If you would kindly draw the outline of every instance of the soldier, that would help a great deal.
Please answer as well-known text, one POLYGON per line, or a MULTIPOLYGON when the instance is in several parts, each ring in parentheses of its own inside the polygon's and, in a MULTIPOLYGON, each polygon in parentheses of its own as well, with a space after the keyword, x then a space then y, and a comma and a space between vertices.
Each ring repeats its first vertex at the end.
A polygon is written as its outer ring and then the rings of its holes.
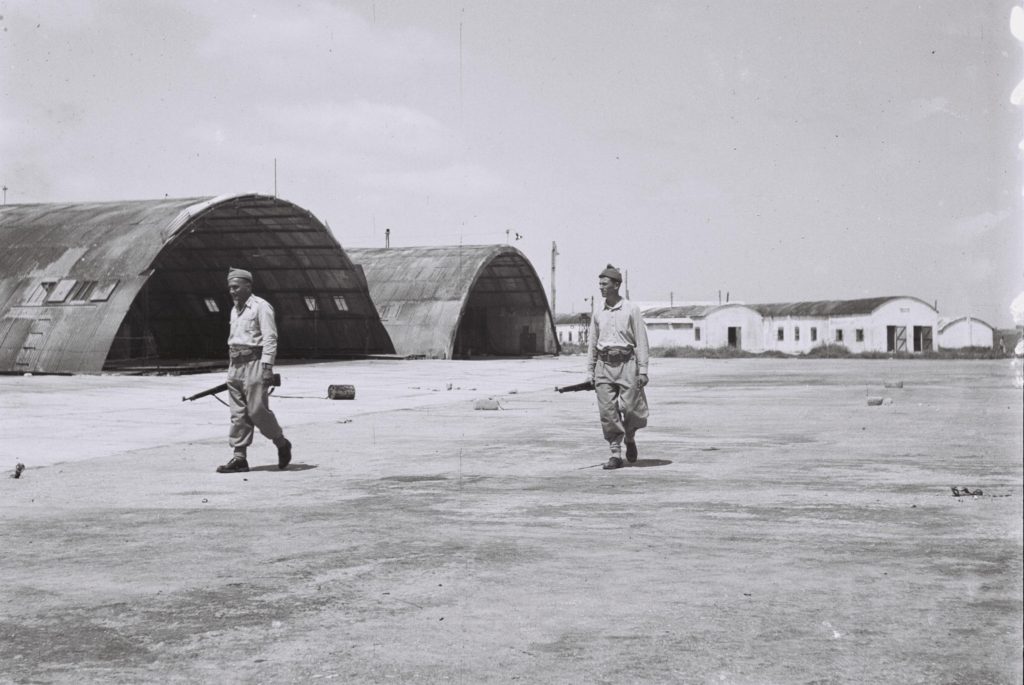
POLYGON ((604 437, 610 445, 611 455, 603 469, 616 469, 622 467, 621 446, 625 441, 625 458, 630 463, 634 463, 639 455, 634 436, 637 430, 646 426, 649 413, 644 387, 648 382, 649 345, 646 330, 639 307, 620 296, 619 292, 622 276, 619 270, 609 264, 599 275, 599 288, 604 300, 603 306, 591 319, 588 343, 588 371, 590 380, 595 386, 604 437))
POLYGON ((278 449, 278 469, 286 469, 291 459, 291 443, 285 438, 276 417, 268 405, 268 391, 271 384, 277 349, 277 333, 273 307, 265 300, 252 294, 252 275, 248 270, 231 268, 228 275, 228 288, 235 307, 231 310, 228 343, 230 360, 227 382, 230 402, 231 422, 229 443, 233 449, 233 457, 229 462, 216 468, 218 473, 248 472, 247 447, 252 443, 255 425, 264 436, 272 440, 278 449))

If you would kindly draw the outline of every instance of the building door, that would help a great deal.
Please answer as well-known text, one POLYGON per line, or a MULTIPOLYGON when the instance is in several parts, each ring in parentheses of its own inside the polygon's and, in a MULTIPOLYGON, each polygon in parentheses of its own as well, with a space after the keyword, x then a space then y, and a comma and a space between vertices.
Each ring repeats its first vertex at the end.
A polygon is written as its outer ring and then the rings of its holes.
POLYGON ((913 328, 914 340, 914 352, 932 351, 932 327, 928 326, 916 326, 913 328))
POLYGON ((730 348, 741 349, 741 327, 728 327, 727 336, 728 334, 728 345, 730 348))
POLYGON ((906 326, 887 326, 887 351, 892 352, 907 352, 906 330, 906 326))
POLYGON ((50 319, 34 319, 31 324, 15 362, 15 371, 32 371, 37 370, 37 364, 41 354, 45 338, 50 326, 50 319))

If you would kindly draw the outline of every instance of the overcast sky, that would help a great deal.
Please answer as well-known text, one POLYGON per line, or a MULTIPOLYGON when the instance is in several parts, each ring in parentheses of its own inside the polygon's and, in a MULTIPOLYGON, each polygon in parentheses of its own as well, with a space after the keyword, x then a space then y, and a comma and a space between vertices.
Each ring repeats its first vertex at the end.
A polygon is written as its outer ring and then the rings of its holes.
POLYGON ((713 301, 729 292, 732 301, 765 302, 912 295, 938 305, 942 316, 974 315, 998 326, 1012 326, 1008 304, 1024 287, 1024 233, 1021 215, 1021 112, 1009 99, 1022 74, 1022 46, 1009 34, 1011 2, 856 0, 661 2, 589 0, 209 2, 0 0, 0 178, 10 203, 125 200, 274 191, 274 159, 279 196, 307 208, 328 224, 344 247, 383 246, 387 227, 393 246, 502 243, 507 237, 530 258, 550 294, 551 244, 558 242, 557 310, 588 310, 600 269, 610 262, 628 271, 630 295, 638 300, 713 301))

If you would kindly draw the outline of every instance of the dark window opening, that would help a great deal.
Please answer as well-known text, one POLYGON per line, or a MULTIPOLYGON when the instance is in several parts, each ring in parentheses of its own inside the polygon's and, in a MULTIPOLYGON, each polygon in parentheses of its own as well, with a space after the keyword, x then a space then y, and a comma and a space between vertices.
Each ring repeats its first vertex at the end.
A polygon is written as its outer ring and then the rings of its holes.
POLYGON ((36 286, 26 297, 23 302, 23 305, 35 306, 43 304, 56 285, 56 281, 45 281, 36 286))

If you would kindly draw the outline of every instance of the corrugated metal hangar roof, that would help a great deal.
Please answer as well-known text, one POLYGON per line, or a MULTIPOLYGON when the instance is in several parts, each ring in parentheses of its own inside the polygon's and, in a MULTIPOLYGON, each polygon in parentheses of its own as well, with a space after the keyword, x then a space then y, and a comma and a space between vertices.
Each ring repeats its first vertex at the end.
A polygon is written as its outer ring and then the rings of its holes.
POLYGON ((444 358, 479 356, 509 356, 557 353, 552 316, 544 290, 532 265, 520 251, 508 245, 459 246, 349 249, 349 256, 364 269, 372 298, 399 354, 444 358))
POLYGON ((328 356, 393 352, 393 348, 373 306, 364 279, 326 227, 307 210, 284 200, 260 195, 231 196, 99 203, 12 205, 0 207, 0 371, 95 372, 118 362, 140 359, 224 359, 230 302, 225 285, 228 267, 243 267, 255 272, 254 291, 275 305, 279 329, 281 357, 328 356))

